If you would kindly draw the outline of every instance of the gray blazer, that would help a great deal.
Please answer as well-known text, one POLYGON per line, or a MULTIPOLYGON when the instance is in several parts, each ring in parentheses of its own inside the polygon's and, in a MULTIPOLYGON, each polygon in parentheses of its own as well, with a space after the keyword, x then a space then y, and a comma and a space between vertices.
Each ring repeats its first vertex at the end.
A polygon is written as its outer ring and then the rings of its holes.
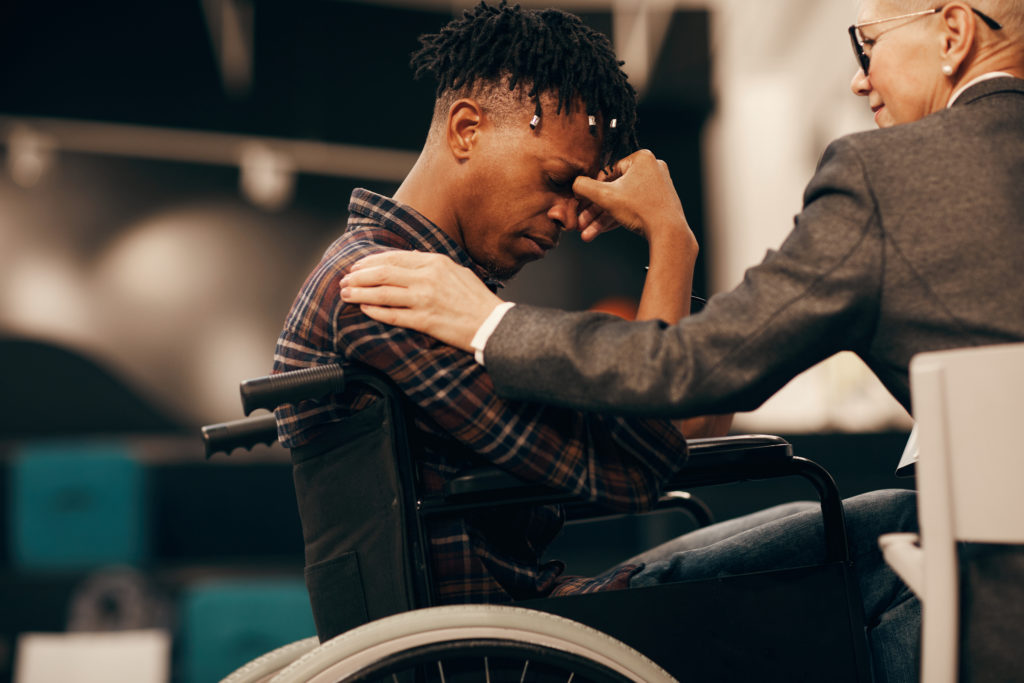
POLYGON ((908 363, 920 351, 1024 340, 1024 79, 999 78, 981 82, 962 94, 953 107, 913 123, 844 137, 830 144, 805 192, 803 209, 783 245, 750 270, 736 290, 713 297, 703 312, 672 326, 657 322, 630 323, 597 313, 568 313, 520 305, 509 311, 485 347, 486 366, 503 396, 564 404, 587 410, 679 416, 753 410, 801 371, 844 349, 857 353, 898 400, 909 409, 908 363))

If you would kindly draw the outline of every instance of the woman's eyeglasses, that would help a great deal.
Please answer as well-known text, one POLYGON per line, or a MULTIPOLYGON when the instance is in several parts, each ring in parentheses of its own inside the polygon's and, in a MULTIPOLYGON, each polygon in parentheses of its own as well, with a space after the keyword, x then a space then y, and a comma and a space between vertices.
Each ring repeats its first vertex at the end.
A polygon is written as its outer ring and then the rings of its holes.
MULTIPOLYGON (((862 35, 860 28, 867 26, 902 19, 906 19, 934 14, 942 10, 944 6, 936 8, 887 18, 868 21, 850 26, 848 30, 855 55, 864 74, 868 74, 870 63, 870 55, 864 50, 864 45, 871 42, 862 35)), ((978 10, 973 8, 973 12, 989 27, 994 30, 1002 29, 1002 25, 978 10)))

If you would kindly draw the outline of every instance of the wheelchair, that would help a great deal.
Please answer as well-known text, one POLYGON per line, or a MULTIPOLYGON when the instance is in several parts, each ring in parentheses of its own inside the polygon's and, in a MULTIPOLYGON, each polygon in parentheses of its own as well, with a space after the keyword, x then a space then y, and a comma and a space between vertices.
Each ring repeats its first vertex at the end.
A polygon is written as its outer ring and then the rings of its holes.
MULTIPOLYGON (((425 521, 431 517, 510 505, 565 504, 571 518, 605 514, 565 494, 523 481, 493 466, 470 469, 449 481, 440 495, 424 496, 418 489, 412 406, 388 378, 367 367, 328 365, 248 380, 240 385, 244 413, 354 391, 371 392, 376 399, 367 407, 337 423, 311 446, 292 450, 293 471, 306 549, 306 580, 318 636, 287 645, 250 662, 224 679, 226 683, 325 681, 595 681, 871 681, 871 673, 859 590, 853 574, 839 493, 833 478, 817 464, 793 455, 790 444, 778 436, 746 435, 688 441, 689 459, 665 488, 672 489, 791 476, 808 480, 820 500, 825 532, 820 564, 623 590, 528 600, 509 605, 437 605, 431 582, 425 521)), ((207 457, 277 440, 273 415, 202 427, 207 457)), ((704 506, 686 492, 664 495, 664 504, 687 508, 700 524, 711 520, 704 506)))

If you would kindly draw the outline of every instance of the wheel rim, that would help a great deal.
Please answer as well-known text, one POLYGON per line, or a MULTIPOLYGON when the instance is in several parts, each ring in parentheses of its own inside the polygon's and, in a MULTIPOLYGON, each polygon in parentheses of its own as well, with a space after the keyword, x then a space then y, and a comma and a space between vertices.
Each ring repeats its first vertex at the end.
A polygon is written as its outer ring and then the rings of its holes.
POLYGON ((420 681, 431 683, 621 683, 632 680, 621 673, 602 663, 574 653, 538 645, 494 639, 475 639, 424 644, 407 649, 384 660, 378 660, 342 679, 347 683, 364 683, 420 681))

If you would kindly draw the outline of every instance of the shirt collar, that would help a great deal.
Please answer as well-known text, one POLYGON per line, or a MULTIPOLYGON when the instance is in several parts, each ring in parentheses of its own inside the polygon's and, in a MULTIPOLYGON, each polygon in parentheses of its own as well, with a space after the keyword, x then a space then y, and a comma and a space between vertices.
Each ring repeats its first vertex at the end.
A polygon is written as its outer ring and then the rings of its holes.
POLYGON ((1002 77, 1008 77, 1013 78, 1013 75, 1005 72, 997 71, 988 72, 977 77, 962 85, 951 94, 946 106, 949 109, 960 96, 964 92, 970 87, 976 84, 990 79, 1002 77))
POLYGON ((467 252, 440 228, 412 207, 363 188, 355 188, 350 198, 349 213, 373 220, 386 229, 407 240, 413 249, 446 255, 457 263, 470 269, 491 288, 501 287, 502 283, 491 275, 487 270, 471 259, 467 252))

